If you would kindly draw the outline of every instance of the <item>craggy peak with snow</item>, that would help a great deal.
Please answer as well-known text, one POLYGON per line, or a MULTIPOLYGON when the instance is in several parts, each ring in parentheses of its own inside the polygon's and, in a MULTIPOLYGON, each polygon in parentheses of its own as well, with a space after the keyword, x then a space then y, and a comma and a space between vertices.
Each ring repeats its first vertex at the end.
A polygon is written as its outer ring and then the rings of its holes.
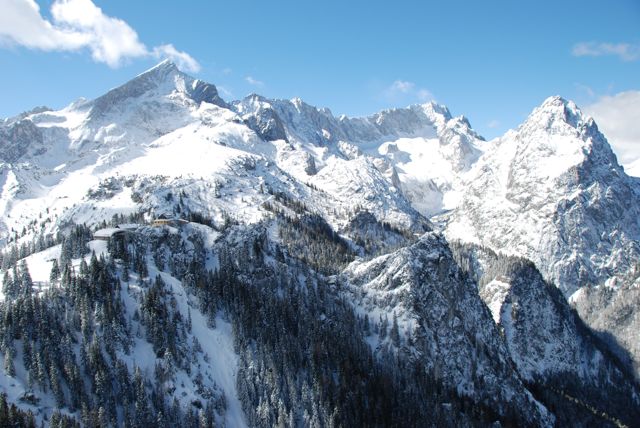
POLYGON ((550 96, 516 128, 487 142, 463 115, 454 117, 446 106, 432 102, 385 110, 367 117, 337 116, 300 99, 272 99, 254 94, 232 101, 212 84, 193 78, 168 59, 95 99, 78 99, 59 111, 42 106, 0 121, 0 426, 103 427, 496 427, 525 426, 638 427, 640 418, 640 179, 627 175, 597 123, 571 100, 550 96))

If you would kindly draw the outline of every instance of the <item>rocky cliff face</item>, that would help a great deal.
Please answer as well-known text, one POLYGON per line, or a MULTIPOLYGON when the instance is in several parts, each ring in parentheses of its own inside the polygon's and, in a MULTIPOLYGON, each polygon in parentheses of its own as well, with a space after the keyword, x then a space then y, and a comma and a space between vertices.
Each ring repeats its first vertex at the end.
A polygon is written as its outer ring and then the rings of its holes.
POLYGON ((480 299, 474 284, 460 271, 443 237, 433 233, 422 235, 418 242, 397 252, 365 262, 353 262, 342 274, 347 286, 347 294, 359 313, 384 326, 381 331, 372 330, 367 339, 376 353, 393 352, 419 362, 423 369, 448 387, 482 405, 494 409, 503 415, 514 411, 504 404, 508 401, 517 408, 526 409, 531 418, 518 423, 549 424, 552 420, 528 392, 513 367, 507 351, 486 308, 480 299), (391 327, 390 332, 386 331, 387 326, 391 327))
MULTIPOLYGON (((640 416, 637 412, 640 401, 639 391, 633 381, 634 371, 631 355, 614 343, 608 343, 587 327, 578 314, 567 302, 559 290, 553 284, 547 283, 530 260, 498 254, 486 248, 471 244, 453 243, 454 258, 477 283, 480 296, 491 312, 505 342, 509 353, 519 372, 543 402, 560 391, 569 396, 577 397, 595 411, 607 413, 610 417, 622 419, 631 424, 640 416), (615 396, 616 406, 605 406, 601 404, 615 396)), ((561 423, 575 423, 560 413, 561 423)), ((589 411, 583 416, 590 420, 589 411)))
POLYGON ((639 250, 638 185, 636 180, 625 175, 605 139, 592 119, 585 117, 573 103, 554 96, 535 110, 523 125, 495 142, 474 167, 474 172, 468 176, 460 207, 452 214, 446 233, 452 238, 478 242, 495 250, 526 257, 535 262, 547 279, 554 282, 569 296, 580 287, 602 284, 614 276, 622 276, 632 268, 639 250))

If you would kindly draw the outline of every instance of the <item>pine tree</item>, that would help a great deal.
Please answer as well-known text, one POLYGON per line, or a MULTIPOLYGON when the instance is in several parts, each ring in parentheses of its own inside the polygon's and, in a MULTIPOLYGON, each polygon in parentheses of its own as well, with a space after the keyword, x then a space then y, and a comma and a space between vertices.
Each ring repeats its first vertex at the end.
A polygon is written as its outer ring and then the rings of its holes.
POLYGON ((15 368, 13 360, 13 354, 14 352, 12 348, 8 347, 5 352, 4 365, 5 374, 10 377, 16 376, 15 375, 15 368))
POLYGON ((58 280, 60 276, 60 270, 59 266, 58 261, 57 259, 53 259, 50 274, 50 282, 54 282, 58 280))
POLYGON ((371 333, 371 329, 369 317, 367 313, 365 313, 364 318, 364 324, 363 329, 365 336, 369 336, 371 333))
POLYGON ((383 319, 381 314, 380 316, 379 328, 379 332, 380 340, 384 341, 387 336, 388 330, 388 319, 386 315, 383 319))
POLYGON ((392 342, 396 347, 400 346, 400 336, 397 315, 394 311, 392 326, 390 333, 390 337, 392 341, 392 342))
POLYGON ((60 374, 58 369, 56 365, 52 362, 49 372, 50 374, 50 379, 51 389, 55 399, 57 407, 62 407, 64 404, 64 396, 62 388, 60 382, 60 374))
POLYGON ((3 277, 2 290, 5 295, 5 296, 11 297, 13 293, 13 279, 8 270, 6 270, 3 277))

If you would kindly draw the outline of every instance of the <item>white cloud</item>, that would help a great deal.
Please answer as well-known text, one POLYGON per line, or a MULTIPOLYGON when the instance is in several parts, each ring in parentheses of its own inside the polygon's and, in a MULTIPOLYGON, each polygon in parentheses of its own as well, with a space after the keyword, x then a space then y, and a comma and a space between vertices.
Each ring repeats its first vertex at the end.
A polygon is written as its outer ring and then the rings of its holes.
POLYGON ((429 90, 425 89, 419 89, 416 94, 419 100, 424 102, 432 100, 436 99, 435 98, 431 92, 429 90))
POLYGON ((394 102, 413 101, 417 100, 421 102, 429 101, 434 99, 433 95, 429 90, 422 88, 418 88, 414 82, 400 80, 396 80, 383 90, 383 96, 389 101, 394 102))
POLYGON ((640 158, 640 127, 638 123, 640 116, 640 90, 631 90, 611 96, 603 96, 593 103, 583 108, 585 112, 594 118, 599 128, 607 138, 619 160, 625 167, 640 158))
POLYGON ((159 59, 166 58, 172 61, 181 69, 188 72, 198 72, 201 68, 199 64, 195 59, 185 52, 179 51, 171 44, 161 45, 152 49, 153 56, 159 59))
POLYGON ((139 40, 137 32, 123 20, 106 15, 90 0, 55 0, 51 7, 52 22, 46 19, 41 15, 38 4, 33 0, 2 0, 2 14, 0 14, 0 44, 7 46, 19 46, 47 51, 77 51, 88 48, 94 61, 104 63, 111 67, 117 67, 128 59, 152 56, 172 59, 188 71, 199 71, 199 63, 186 53, 178 51, 171 45, 161 45, 150 50, 139 40))
POLYGON ((91 36, 70 28, 55 26, 41 17, 38 4, 33 0, 4 0, 0 17, 0 40, 3 45, 20 45, 30 48, 36 48, 44 50, 77 50, 88 44, 91 36))
POLYGON ((392 83, 388 89, 389 93, 394 94, 399 94, 397 93, 406 94, 412 92, 416 85, 412 82, 399 80, 397 80, 392 83))
POLYGON ((582 42, 573 46, 572 53, 575 56, 608 56, 610 55, 617 56, 624 61, 635 61, 640 59, 640 45, 636 44, 624 43, 585 42, 582 42))
POLYGON ((145 55, 147 48, 139 41, 137 33, 126 23, 119 19, 110 17, 104 14, 101 9, 96 6, 89 0, 57 0, 52 4, 51 13, 54 21, 58 26, 71 28, 78 32, 87 36, 88 40, 87 46, 90 50, 94 60, 105 63, 111 67, 117 67, 121 62, 123 58, 133 58, 145 55))
POLYGON ((261 81, 256 79, 251 76, 247 76, 246 78, 245 76, 245 81, 247 81, 250 85, 260 87, 264 86, 264 82, 261 81))

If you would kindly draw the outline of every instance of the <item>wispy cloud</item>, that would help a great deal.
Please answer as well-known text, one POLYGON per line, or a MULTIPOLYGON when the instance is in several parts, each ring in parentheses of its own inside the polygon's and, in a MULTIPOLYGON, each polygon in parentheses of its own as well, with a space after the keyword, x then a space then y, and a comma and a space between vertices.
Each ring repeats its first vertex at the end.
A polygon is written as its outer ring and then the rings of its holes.
POLYGON ((585 94, 590 98, 594 98, 596 95, 595 91, 589 86, 577 82, 573 84, 577 90, 585 94))
POLYGON ((90 0, 55 0, 51 6, 51 21, 44 18, 37 3, 33 0, 3 0, 0 18, 0 46, 18 46, 46 51, 79 51, 87 48, 95 62, 104 63, 113 68, 120 66, 125 60, 144 57, 167 58, 174 61, 186 71, 200 71, 200 66, 196 60, 188 54, 178 50, 171 44, 158 46, 150 49, 140 41, 137 32, 123 20, 107 15, 90 0))
POLYGON ((499 127, 500 125, 500 121, 496 119, 493 119, 487 123, 487 127, 491 129, 494 129, 499 127))
POLYGON ((572 50, 572 54, 579 57, 584 56, 592 56, 596 57, 603 56, 616 56, 625 61, 635 61, 640 59, 640 44, 620 43, 592 42, 581 42, 573 46, 572 50))
POLYGON ((586 113, 592 116, 608 140, 623 165, 627 165, 635 160, 640 159, 640 127, 636 126, 640 116, 640 90, 630 90, 613 95, 602 96, 593 103, 582 108, 586 113))
POLYGON ((398 79, 393 82, 383 90, 383 97, 392 102, 395 102, 411 100, 417 100, 423 102, 435 99, 434 98, 433 94, 428 90, 424 88, 420 88, 413 82, 398 79))
POLYGON ((389 95, 406 94, 412 92, 416 85, 412 82, 400 80, 395 80, 387 89, 389 95))
POLYGON ((216 87, 221 94, 226 98, 232 98, 233 96, 233 92, 225 87, 224 86, 216 85, 216 87))
POLYGON ((251 76, 248 76, 244 78, 246 82, 253 86, 260 87, 264 86, 264 82, 261 81, 256 79, 251 76))
POLYGON ((429 90, 425 89, 419 89, 416 94, 419 100, 424 102, 428 101, 435 100, 434 96, 429 90))
POLYGON ((195 59, 185 52, 179 51, 171 44, 161 45, 154 48, 152 52, 153 56, 159 59, 164 58, 168 58, 178 65, 179 68, 185 71, 189 71, 198 72, 200 69, 200 65, 195 59))

